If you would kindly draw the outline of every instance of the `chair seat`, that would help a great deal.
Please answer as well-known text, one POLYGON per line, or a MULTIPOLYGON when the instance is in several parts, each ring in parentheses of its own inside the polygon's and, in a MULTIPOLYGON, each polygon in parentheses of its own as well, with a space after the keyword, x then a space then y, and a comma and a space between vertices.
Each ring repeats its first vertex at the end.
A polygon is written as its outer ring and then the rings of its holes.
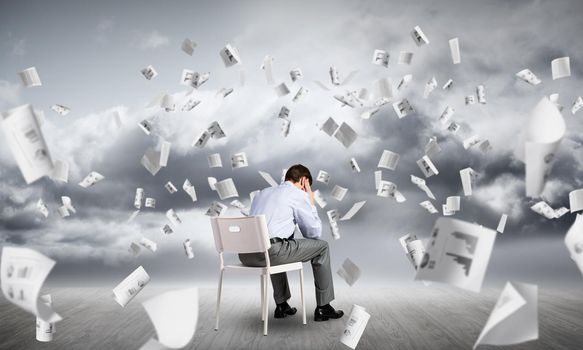
POLYGON ((271 266, 268 272, 266 267, 252 267, 246 266, 240 263, 238 264, 225 265, 224 268, 226 269, 241 270, 256 271, 260 271, 263 275, 267 272, 270 274, 274 274, 288 271, 301 270, 302 268, 302 262, 295 262, 286 264, 271 266))

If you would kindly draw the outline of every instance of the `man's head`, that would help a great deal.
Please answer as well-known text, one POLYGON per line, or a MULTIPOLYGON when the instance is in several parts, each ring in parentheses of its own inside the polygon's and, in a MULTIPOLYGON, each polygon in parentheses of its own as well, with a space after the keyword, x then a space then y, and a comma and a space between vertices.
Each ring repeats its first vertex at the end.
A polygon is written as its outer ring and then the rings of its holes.
POLYGON ((308 168, 300 164, 295 164, 288 169, 285 175, 285 181, 290 181, 294 183, 295 184, 299 182, 302 177, 306 177, 308 180, 310 185, 312 185, 312 177, 310 172, 308 168))

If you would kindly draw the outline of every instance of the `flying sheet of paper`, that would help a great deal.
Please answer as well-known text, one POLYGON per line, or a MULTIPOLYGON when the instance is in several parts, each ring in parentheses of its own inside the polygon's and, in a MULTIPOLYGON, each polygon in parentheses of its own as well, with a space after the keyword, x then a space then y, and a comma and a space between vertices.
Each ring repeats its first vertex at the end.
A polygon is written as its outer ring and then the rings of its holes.
POLYGON ((291 70, 290 71, 290 77, 293 83, 294 82, 295 82, 303 77, 303 74, 301 69, 299 68, 295 68, 291 70))
POLYGON ((465 97, 465 104, 468 105, 474 105, 475 103, 475 99, 474 95, 469 95, 465 97))
POLYGON ((35 67, 31 67, 26 69, 19 72, 18 71, 18 76, 20 77, 22 84, 26 87, 33 87, 42 86, 42 83, 35 67))
POLYGON ((350 286, 351 286, 360 278, 361 272, 358 266, 351 261, 350 259, 346 258, 343 263, 341 267, 337 272, 338 275, 350 286))
POLYGON ((142 188, 136 188, 136 190, 134 202, 134 207, 137 209, 141 209, 142 203, 144 199, 144 189, 142 188))
POLYGON ((2 112, 2 119, 1 124, 4 131, 5 137, 12 154, 17 163, 22 174, 27 184, 31 184, 43 176, 50 176, 53 172, 53 162, 48 147, 32 106, 27 104, 12 109, 6 112, 2 112))
POLYGON ((316 180, 316 181, 328 184, 330 180, 330 176, 329 173, 323 170, 320 170, 318 173, 316 180))
POLYGON ((432 203, 428 200, 419 203, 421 207, 428 211, 429 213, 433 214, 438 213, 438 211, 432 203))
POLYGON ((63 207, 70 211, 74 213, 76 213, 76 210, 72 204, 72 201, 70 197, 66 196, 61 196, 61 199, 63 207))
POLYGON ((548 219, 553 219, 557 218, 557 214, 553 208, 545 202, 543 201, 539 201, 530 207, 534 212, 547 218, 548 219))
POLYGON ((462 184, 463 191, 465 196, 471 196, 473 192, 473 186, 479 175, 472 168, 468 167, 461 170, 459 172, 462 184))
POLYGON ((194 48, 198 45, 190 39, 189 38, 185 38, 181 45, 181 50, 190 56, 192 56, 194 52, 194 48))
POLYGON ((570 212, 573 213, 583 210, 583 189, 576 189, 578 190, 574 190, 569 193, 570 212))
POLYGON ((148 148, 145 153, 141 159, 140 163, 151 175, 155 176, 160 169, 161 169, 160 164, 160 152, 159 152, 152 148, 148 148))
POLYGON ((339 215, 337 210, 335 209, 327 211, 327 215, 332 236, 336 240, 340 238, 339 228, 338 223, 339 215))
POLYGON ((211 190, 216 191, 216 187, 217 179, 214 177, 209 177, 208 176, 207 181, 211 190))
POLYGON ((297 92, 292 99, 292 102, 297 102, 305 98, 305 97, 309 92, 309 90, 308 89, 304 87, 300 87, 297 92))
POLYGON ((337 185, 335 185, 331 192, 331 197, 339 201, 342 201, 347 193, 348 191, 348 189, 337 185))
POLYGON ((157 244, 153 241, 147 238, 143 237, 142 237, 139 242, 140 245, 149 250, 153 253, 157 251, 157 244))
POLYGON ((439 174, 439 172, 433 163, 428 156, 424 156, 416 162, 418 166, 426 178, 439 174))
POLYGON ((372 63, 376 65, 380 65, 385 67, 388 68, 389 64, 389 60, 390 56, 388 52, 384 50, 376 49, 375 49, 374 53, 373 51, 372 63))
POLYGON ((383 168, 391 170, 395 170, 397 166, 400 159, 400 155, 396 153, 389 150, 383 150, 383 152, 380 158, 379 162, 377 166, 380 168, 383 168))
POLYGON ((420 189, 425 192, 428 197, 434 200, 436 199, 434 195, 427 185, 424 179, 417 177, 413 175, 410 175, 411 179, 411 182, 417 186, 420 189))
POLYGON ((580 213, 576 215, 575 220, 567 232, 564 239, 565 244, 570 255, 570 258, 575 262, 581 273, 583 273, 583 214, 580 213))
POLYGON ((484 85, 478 85, 476 88, 476 94, 478 101, 478 103, 482 104, 486 104, 485 92, 485 88, 484 85))
POLYGON ((156 202, 157 201, 153 198, 149 197, 145 199, 145 207, 148 208, 155 208, 156 202))
POLYGON ((198 291, 196 288, 190 288, 166 292, 145 301, 142 304, 154 326, 157 336, 157 343, 161 344, 164 348, 177 349, 182 348, 189 344, 193 337, 197 326, 199 308, 198 291))
POLYGON ((284 83, 280 83, 280 84, 274 87, 274 89, 278 97, 282 97, 290 93, 290 91, 286 84, 284 83))
POLYGON ((336 67, 332 66, 329 69, 329 73, 332 85, 340 85, 340 82, 339 73, 336 67))
POLYGON ((258 171, 262 178, 272 187, 277 187, 278 185, 278 184, 269 173, 261 171, 258 171))
POLYGON ((124 308, 149 282, 150 277, 142 266, 140 266, 136 269, 121 282, 113 289, 113 296, 115 301, 124 308))
POLYGON ((410 65, 413 57, 413 53, 412 52, 400 51, 398 60, 398 64, 401 65, 405 64, 410 65))
POLYGON ((444 216, 451 216, 455 214, 455 211, 450 209, 449 208, 447 204, 443 204, 442 207, 442 211, 444 216))
POLYGON ((394 200, 399 203, 406 201, 406 198, 402 194, 402 193, 397 190, 397 186, 393 183, 385 180, 381 180, 378 186, 377 195, 378 196, 386 198, 390 198, 394 200))
POLYGON ((427 37, 421 29, 420 26, 415 26, 411 32, 411 35, 414 41, 417 45, 419 47, 430 43, 428 38, 427 37))
POLYGON ((42 198, 37 201, 36 208, 45 218, 47 218, 49 214, 49 212, 48 208, 42 199, 42 198))
POLYGON ((458 64, 461 62, 461 58, 459 44, 459 40, 457 37, 449 40, 450 51, 452 59, 453 64, 458 64))
POLYGON ((445 125, 449 122, 451 118, 455 113, 455 109, 449 106, 446 106, 446 107, 440 116, 438 120, 440 121, 441 125, 445 125))
POLYGON ((214 139, 220 139, 226 137, 226 135, 224 131, 220 125, 217 121, 213 121, 207 128, 207 130, 210 134, 210 136, 214 139))
POLYGON ((174 231, 170 225, 166 224, 161 228, 161 230, 162 234, 167 235, 172 234, 174 231))
POLYGON ((413 78, 414 77, 410 74, 404 75, 397 86, 397 90, 399 91, 407 87, 412 80, 413 78))
MULTIPOLYGON (((37 317, 36 320, 36 340, 42 342, 49 342, 53 340, 53 335, 56 331, 55 324, 54 322, 47 322, 42 320, 41 318, 37 317)), ((50 294, 40 296, 39 301, 45 304, 45 307, 52 308, 52 298, 50 294)))
POLYGON ((349 163, 352 170, 357 173, 360 173, 360 168, 355 158, 354 157, 350 159, 349 163))
POLYGON ((215 187, 220 199, 222 200, 234 197, 238 197, 239 196, 233 180, 232 178, 227 178, 227 179, 220 181, 215 184, 215 187))
POLYGON ((182 222, 182 221, 178 216, 174 209, 170 208, 166 213, 166 217, 171 223, 174 227, 178 227, 182 222))
POLYGON ((232 169, 243 168, 241 167, 246 167, 248 166, 248 162, 247 157, 245 152, 242 152, 234 154, 231 157, 231 161, 232 169))
POLYGON ((553 60, 552 60, 551 64, 552 72, 552 79, 554 80, 562 78, 568 77, 571 75, 570 64, 570 58, 568 57, 560 57, 562 58, 557 58, 553 60))
POLYGON ((443 86, 442 88, 443 90, 447 90, 451 88, 453 85, 453 81, 454 83, 453 79, 449 79, 443 86))
POLYGON ((105 177, 99 173, 94 171, 91 171, 78 185, 84 188, 87 188, 92 186, 104 179, 105 177))
POLYGON ((195 202, 197 201, 197 197, 196 192, 194 187, 189 180, 190 179, 185 179, 185 180, 182 187, 185 192, 190 196, 192 201, 195 202))
POLYGON ((169 155, 171 146, 171 142, 163 141, 160 146, 160 152, 159 167, 166 167, 168 162, 169 155))
POLYGON ((435 77, 432 77, 426 84, 424 89, 423 98, 427 99, 431 93, 432 92, 433 92, 438 85, 437 81, 435 77))
POLYGON ((67 162, 60 160, 55 160, 53 164, 54 165, 53 169, 52 174, 48 175, 55 181, 59 181, 65 183, 69 182, 68 181, 69 173, 69 165, 67 162))
POLYGON ((441 151, 441 147, 439 145, 435 136, 431 136, 433 137, 430 137, 424 149, 424 153, 429 157, 440 152, 441 151))
POLYGON ((340 221, 344 221, 352 219, 353 216, 366 204, 366 200, 364 201, 362 201, 354 203, 352 207, 339 219, 340 221))
POLYGON ((393 108, 399 119, 406 117, 406 116, 415 112, 414 108, 412 107, 407 99, 403 99, 392 104, 393 108))
POLYGON ((416 270, 420 264, 421 264, 425 255, 425 248, 422 241, 418 239, 415 235, 407 234, 399 238, 399 241, 406 255, 411 263, 416 270))
POLYGON ((472 136, 463 140, 463 146, 466 150, 478 144, 483 141, 479 135, 472 135, 472 136))
POLYGON ((314 200, 318 206, 323 209, 324 208, 327 206, 327 202, 320 191, 321 190, 317 190, 313 192, 314 196, 314 200))
POLYGON ((0 264, 0 280, 2 292, 8 301, 28 312, 33 314, 43 321, 51 323, 57 322, 61 320, 61 316, 54 312, 40 297, 40 292, 47 277, 55 264, 55 261, 36 251, 28 248, 3 246, 0 264))
POLYGON ((379 170, 374 172, 375 188, 378 192, 379 186, 380 188, 380 183, 382 180, 382 170, 379 170))
POLYGON ((349 318, 341 337, 341 342, 352 349, 356 348, 370 318, 370 314, 366 312, 366 309, 358 305, 354 304, 349 318))
POLYGON ((528 120, 523 130, 523 133, 515 153, 516 158, 525 162, 526 172, 525 180, 526 184, 526 195, 530 197, 538 197, 543 190, 547 179, 550 173, 558 148, 566 130, 565 122, 561 114, 553 103, 547 97, 543 97, 531 112, 528 120))
POLYGON ((449 212, 454 211, 452 212, 459 211, 460 211, 460 196, 448 196, 446 199, 446 205, 449 212))
POLYGON ((496 236, 496 231, 474 224, 451 218, 440 217, 436 221, 432 233, 430 242, 426 245, 427 249, 426 255, 420 265, 415 279, 440 282, 478 293, 481 288, 496 236))
POLYGON ((573 115, 577 113, 583 106, 583 97, 579 96, 578 96, 575 101, 574 101, 572 106, 571 111, 573 115))
POLYGON ((202 132, 202 133, 198 138, 194 139, 191 145, 191 147, 203 148, 211 137, 210 131, 206 130, 202 132))
POLYGON ((188 259, 193 259, 194 257, 194 255, 191 241, 190 239, 186 239, 183 243, 183 247, 186 255, 188 259))
POLYGON ((332 136, 339 127, 339 126, 332 117, 330 117, 321 125, 320 129, 330 136, 332 136))
POLYGON ((65 116, 70 113, 70 108, 67 107, 59 104, 55 104, 50 107, 51 109, 52 110, 61 116, 65 116))
POLYGON ((480 344, 497 345, 507 345, 516 344, 538 339, 539 334, 538 315, 538 288, 536 285, 512 282, 507 282, 498 299, 482 331, 473 347, 474 350, 480 344))
POLYGON ((260 69, 264 70, 266 80, 267 84, 271 85, 275 85, 275 81, 273 71, 273 63, 274 59, 271 55, 266 55, 263 60, 263 62, 260 68, 260 69))
POLYGON ((390 78, 382 78, 375 81, 374 84, 375 95, 380 98, 383 97, 388 99, 392 98, 394 94, 392 84, 392 82, 390 78))
POLYGON ((291 111, 288 107, 284 106, 282 106, 278 114, 278 118, 284 119, 288 119, 290 116, 291 111))
POLYGON ((182 109, 182 111, 186 112, 190 111, 200 104, 203 101, 190 98, 183 104, 182 109))
POLYGON ((500 233, 503 233, 506 225, 507 219, 507 214, 502 214, 497 227, 496 231, 500 233))
POLYGON ((238 50, 230 44, 228 42, 219 52, 219 54, 224 64, 227 68, 241 63, 241 59, 238 50))
POLYGON ((347 123, 343 122, 337 130, 334 135, 334 136, 343 146, 347 148, 351 146, 356 140, 358 135, 356 133, 347 123))
POLYGON ((527 83, 531 85, 537 85, 541 83, 541 80, 529 69, 524 69, 515 74, 515 76, 527 83))
POLYGON ((148 80, 150 80, 156 77, 158 74, 154 67, 151 65, 150 65, 145 68, 141 70, 140 71, 143 76, 148 80))

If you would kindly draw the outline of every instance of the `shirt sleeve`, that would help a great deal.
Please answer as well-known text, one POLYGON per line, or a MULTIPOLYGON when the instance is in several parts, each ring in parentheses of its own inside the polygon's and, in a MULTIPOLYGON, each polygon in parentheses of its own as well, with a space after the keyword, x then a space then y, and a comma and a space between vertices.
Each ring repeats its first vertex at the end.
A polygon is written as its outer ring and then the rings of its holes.
POLYGON ((294 219, 304 237, 314 239, 320 238, 322 231, 322 225, 315 206, 310 203, 308 195, 303 193, 297 197, 293 206, 294 219))

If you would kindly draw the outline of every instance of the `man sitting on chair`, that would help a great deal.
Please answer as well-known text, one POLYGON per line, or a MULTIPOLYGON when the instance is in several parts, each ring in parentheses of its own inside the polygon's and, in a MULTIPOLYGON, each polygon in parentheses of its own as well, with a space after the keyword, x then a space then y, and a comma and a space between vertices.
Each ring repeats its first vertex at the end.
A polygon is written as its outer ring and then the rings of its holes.
MULTIPOLYGON (((330 256, 328 242, 320 239, 322 231, 322 225, 314 203, 314 195, 311 189, 312 179, 309 169, 299 163, 289 168, 286 173, 284 182, 279 186, 266 188, 254 197, 249 215, 265 215, 270 237, 271 246, 268 252, 271 265, 277 265, 296 262, 311 262, 315 284, 315 290, 317 305, 314 316, 314 321, 325 321, 331 318, 336 319, 342 317, 344 313, 340 310, 336 311, 330 304, 334 297, 334 291, 332 275, 330 265, 330 256), (309 239, 294 240, 294 231, 296 223, 304 237, 309 239)), ((289 305, 286 301, 291 297, 286 272, 271 275, 275 301, 277 305, 274 315, 276 319, 296 314, 296 308, 289 305)), ((254 267, 265 266, 265 258, 263 253, 238 254, 243 265, 254 267)))

